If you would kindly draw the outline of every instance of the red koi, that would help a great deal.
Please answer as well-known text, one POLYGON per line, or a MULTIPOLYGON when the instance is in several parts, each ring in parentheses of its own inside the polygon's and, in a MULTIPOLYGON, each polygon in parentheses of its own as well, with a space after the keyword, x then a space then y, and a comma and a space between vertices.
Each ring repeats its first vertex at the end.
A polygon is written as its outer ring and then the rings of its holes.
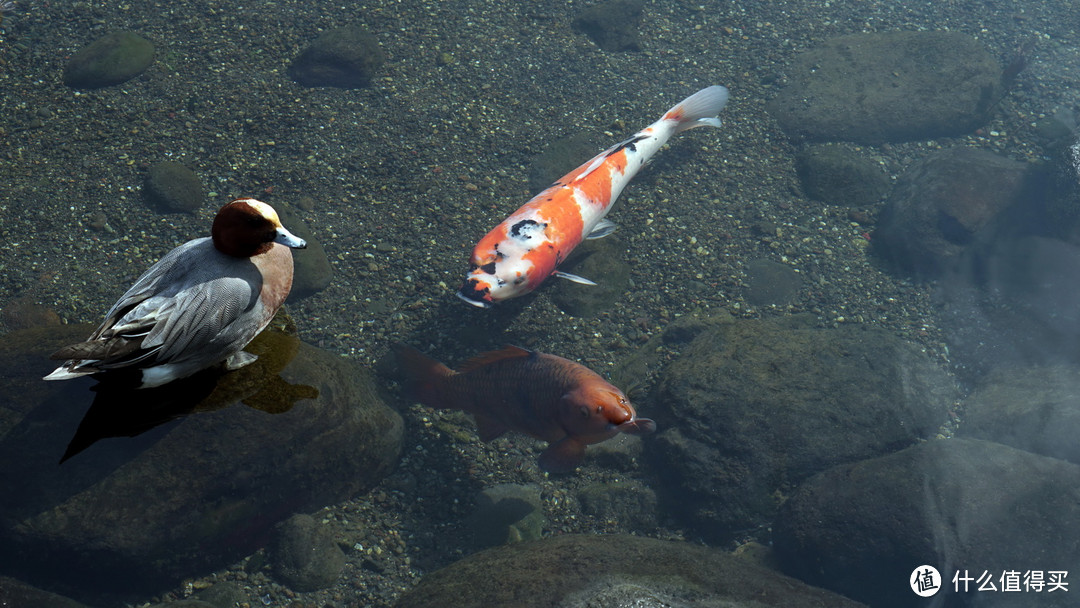
POLYGON ((639 417, 623 392, 583 365, 560 357, 512 346, 479 355, 465 363, 456 371, 416 350, 401 344, 393 344, 393 349, 410 385, 411 392, 417 400, 430 407, 445 409, 459 409, 474 415, 481 440, 490 441, 511 429, 551 443, 539 457, 540 467, 549 472, 570 472, 583 461, 586 446, 609 439, 618 433, 645 434, 656 430, 653 420, 639 417))

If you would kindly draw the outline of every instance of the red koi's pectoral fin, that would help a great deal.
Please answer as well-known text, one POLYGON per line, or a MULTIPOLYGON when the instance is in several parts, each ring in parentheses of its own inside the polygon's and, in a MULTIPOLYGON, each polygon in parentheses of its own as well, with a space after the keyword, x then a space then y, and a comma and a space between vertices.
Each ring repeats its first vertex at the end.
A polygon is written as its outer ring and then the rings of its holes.
POLYGON ((584 460, 586 444, 578 439, 571 437, 566 437, 551 444, 540 454, 539 464, 542 469, 550 473, 567 473, 572 471, 584 460))
POLYGON ((500 436, 509 430, 506 425, 490 417, 479 414, 475 414, 474 416, 477 427, 478 434, 481 441, 488 442, 500 436))

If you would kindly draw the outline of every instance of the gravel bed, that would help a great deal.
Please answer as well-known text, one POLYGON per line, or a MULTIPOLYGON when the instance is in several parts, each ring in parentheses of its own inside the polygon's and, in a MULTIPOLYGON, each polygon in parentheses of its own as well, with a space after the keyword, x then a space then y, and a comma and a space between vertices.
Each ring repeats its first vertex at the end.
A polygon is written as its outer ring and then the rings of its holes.
MULTIPOLYGON (((329 288, 288 308, 306 341, 366 365, 378 366, 392 340, 406 341, 450 363, 508 341, 582 361, 603 373, 680 315, 728 312, 741 318, 811 312, 825 325, 872 322, 922 344, 948 365, 927 288, 885 274, 866 253, 878 206, 853 210, 803 199, 793 168, 794 145, 763 110, 795 54, 827 38, 852 32, 947 28, 975 35, 1004 63, 1033 40, 1032 60, 990 124, 971 137, 865 148, 893 177, 930 149, 960 145, 984 147, 1024 161, 1041 158, 1032 125, 1040 116, 1075 106, 1076 59, 1065 42, 1076 39, 1077 8, 1007 2, 894 4, 851 0, 754 3, 657 0, 646 3, 641 53, 604 53, 569 26, 588 2, 372 1, 356 4, 285 1, 45 2, 21 0, 0 26, 0 238, 0 308, 27 297, 73 322, 94 322, 141 271, 178 243, 206 234, 216 208, 235 196, 252 196, 296 211, 327 250, 335 275, 329 288), (722 129, 682 133, 629 187, 611 215, 628 250, 634 288, 597 319, 576 319, 558 311, 544 287, 535 295, 489 311, 473 310, 452 296, 464 277, 468 252, 481 235, 529 197, 529 163, 550 142, 583 130, 607 132, 611 144, 654 120, 677 100, 712 83, 732 90, 722 129), (389 59, 369 89, 301 89, 286 76, 287 64, 322 31, 360 21, 375 34, 389 59), (66 57, 107 32, 134 29, 157 45, 156 62, 139 79, 106 89, 77 92, 59 81, 66 57), (196 214, 162 215, 143 202, 140 186, 151 163, 178 160, 197 172, 210 196, 196 214), (796 303, 783 309, 755 309, 744 300, 746 262, 762 258, 789 264, 805 277, 796 303)), ((248 590, 250 606, 387 606, 422 575, 475 550, 462 526, 477 490, 501 482, 540 484, 551 532, 623 531, 617 522, 592 521, 581 513, 573 494, 584 484, 621 475, 592 466, 571 477, 546 477, 534 466, 538 442, 516 436, 481 445, 466 416, 398 403, 408 423, 405 456, 398 470, 372 493, 319 512, 349 550, 347 572, 331 590, 298 595, 274 583, 260 554, 146 602, 185 596, 215 581, 232 580, 248 590)), ((656 537, 683 538, 676 521, 663 521, 656 537)))

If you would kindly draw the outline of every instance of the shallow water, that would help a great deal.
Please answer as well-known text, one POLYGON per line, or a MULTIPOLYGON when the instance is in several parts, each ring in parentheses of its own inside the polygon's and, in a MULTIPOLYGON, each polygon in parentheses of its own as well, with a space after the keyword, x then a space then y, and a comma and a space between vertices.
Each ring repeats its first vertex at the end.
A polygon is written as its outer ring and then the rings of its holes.
MULTIPOLYGON (((391 341, 404 341, 452 365, 508 342, 580 361, 626 387, 642 416, 665 411, 656 386, 689 343, 678 336, 687 318, 800 320, 821 331, 854 324, 873 327, 915 345, 960 387, 957 402, 986 387, 989 370, 1055 363, 1067 415, 1075 326, 1068 316, 1068 263, 1073 240, 1042 230, 1032 238, 1053 238, 1055 247, 990 246, 995 255, 1051 250, 1035 267, 1053 270, 1030 291, 1015 278, 1022 264, 990 274, 990 291, 968 274, 920 282, 889 270, 869 250, 884 200, 854 207, 808 199, 795 172, 795 155, 810 144, 789 139, 764 106, 787 83, 797 54, 840 35, 901 30, 951 30, 975 38, 1005 70, 1026 58, 1011 87, 979 129, 959 136, 872 145, 844 143, 896 181, 910 165, 940 148, 977 147, 1029 164, 1048 158, 1044 117, 1069 118, 1076 105, 1076 8, 1066 3, 960 2, 907 6, 855 1, 756 3, 658 1, 645 3, 637 51, 604 51, 571 24, 588 3, 380 2, 352 6, 313 2, 151 3, 18 2, 0 24, 0 232, 0 306, 5 334, 44 322, 93 323, 142 271, 178 243, 206 234, 216 209, 235 196, 252 196, 292 212, 323 246, 333 275, 327 288, 287 306, 302 341, 376 372, 380 397, 405 419, 401 460, 385 481, 324 503, 301 501, 347 550, 343 575, 326 591, 295 592, 273 577, 263 532, 298 508, 288 496, 255 515, 239 509, 252 479, 237 479, 233 493, 205 510, 260 529, 216 563, 200 563, 151 588, 102 590, 57 566, 11 567, 7 572, 95 605, 141 604, 184 596, 217 581, 235 582, 252 604, 389 605, 423 575, 479 549, 467 524, 480 491, 507 482, 538 487, 545 534, 626 532, 709 544, 726 551, 750 541, 771 544, 770 523, 751 518, 745 527, 717 534, 673 507, 681 498, 663 483, 673 473, 656 465, 657 443, 648 438, 632 461, 596 458, 572 476, 545 476, 535 465, 542 443, 516 434, 481 444, 467 415, 412 405, 400 395, 386 354, 391 341), (532 162, 556 140, 586 132, 599 149, 623 140, 690 93, 710 84, 725 84, 732 93, 720 130, 698 129, 678 135, 633 182, 608 216, 620 226, 598 254, 618 256, 630 280, 594 317, 572 317, 562 311, 558 298, 573 287, 552 279, 535 293, 490 310, 472 309, 455 298, 474 242, 528 198, 532 162), (287 67, 322 31, 362 22, 388 57, 366 89, 303 88, 288 78, 287 67), (91 90, 69 89, 60 78, 68 57, 113 30, 134 30, 156 45, 154 61, 144 73, 122 84, 91 90), (181 161, 200 179, 206 199, 193 213, 162 213, 143 197, 148 167, 163 160, 181 161), (643 522, 582 509, 583 489, 626 480, 661 496, 654 514, 643 522), (789 266, 799 278, 791 298, 772 306, 752 297, 752 268, 763 260, 789 266)), ((105 439, 58 468, 63 474, 160 440, 168 425, 137 437, 105 439)), ((24 391, 2 407, 0 444, 51 415, 24 391)), ((954 402, 928 441, 945 441, 964 427, 965 409, 954 402)), ((21 347, 11 366, 48 372, 47 353, 21 347)), ((1014 515, 1045 531, 1073 525, 1040 512, 1014 515)), ((1045 428, 1033 425, 1016 434, 1024 450, 1038 451, 1045 428)), ((1068 571, 1070 563, 1027 563, 1019 551, 1015 571, 1068 571)), ((943 573, 991 570, 994 563, 933 563, 943 573)), ((1054 595, 1020 591, 1026 605, 1053 605, 1054 595)), ((54 474, 52 458, 26 468, 28 475, 54 474)), ((792 495, 799 482, 778 484, 777 503, 792 495)), ((327 472, 353 470, 332 458, 317 465, 327 472)), ((36 486, 33 477, 22 477, 0 493, 36 486)), ((988 591, 955 601, 1006 601, 988 591)), ((968 525, 934 511, 945 530, 968 525)), ((97 479, 72 477, 73 487, 89 486, 97 479)))

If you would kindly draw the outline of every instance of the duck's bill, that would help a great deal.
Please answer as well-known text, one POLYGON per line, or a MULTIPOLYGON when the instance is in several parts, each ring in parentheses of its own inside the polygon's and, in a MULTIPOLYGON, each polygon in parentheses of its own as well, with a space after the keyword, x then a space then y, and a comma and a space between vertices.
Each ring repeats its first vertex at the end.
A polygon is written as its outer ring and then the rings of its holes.
POLYGON ((291 248, 301 249, 306 248, 307 245, 305 240, 293 234, 283 227, 277 229, 277 232, 273 241, 291 248))

